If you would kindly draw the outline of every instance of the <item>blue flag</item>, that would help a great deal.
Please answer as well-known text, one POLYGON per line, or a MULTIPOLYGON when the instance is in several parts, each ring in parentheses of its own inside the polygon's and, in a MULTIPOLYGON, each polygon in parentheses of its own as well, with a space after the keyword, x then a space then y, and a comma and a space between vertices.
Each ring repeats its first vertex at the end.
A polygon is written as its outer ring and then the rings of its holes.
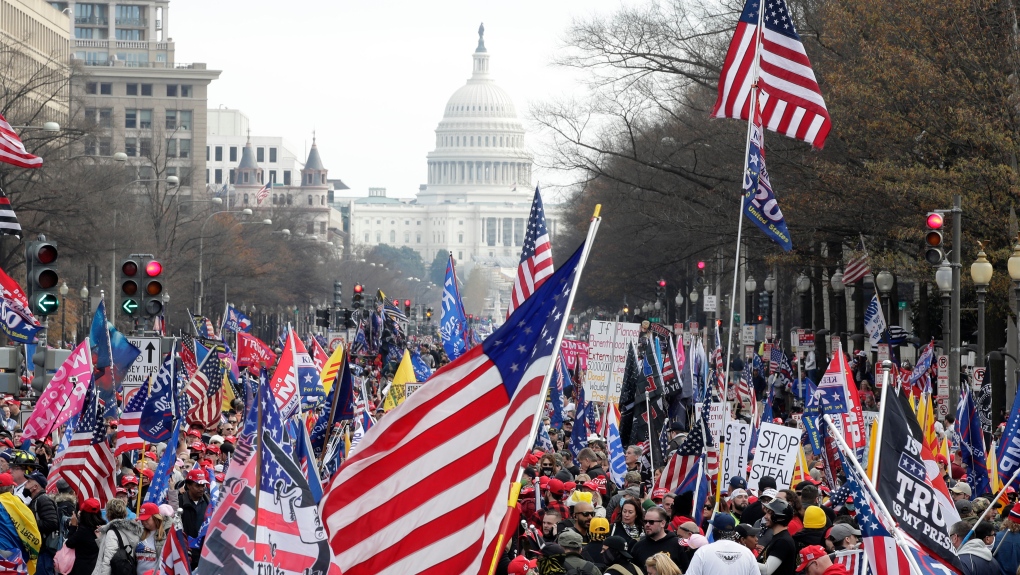
POLYGON ((588 409, 594 407, 591 403, 585 401, 584 389, 579 387, 578 390, 578 399, 575 414, 575 419, 570 440, 570 450, 575 455, 587 446, 587 440, 588 434, 587 423, 588 419, 587 414, 588 409))
POLYGON ((36 336, 41 327, 36 325, 27 317, 18 311, 18 305, 11 305, 10 301, 6 299, 0 298, 0 312, 3 316, 3 320, 0 324, 4 332, 9 338, 17 343, 26 344, 30 344, 36 341, 36 336))
POLYGON ((321 457, 326 446, 326 436, 329 429, 334 429, 340 425, 342 421, 354 419, 354 405, 353 380, 349 365, 345 357, 338 378, 332 387, 325 403, 326 410, 317 420, 310 434, 311 448, 316 457, 321 457))
POLYGON ((108 325, 105 306, 105 299, 100 301, 94 314, 90 329, 90 343, 96 356, 94 367, 98 369, 106 368, 113 364, 111 348, 110 334, 107 328, 108 325))
POLYGON ((538 431, 533 448, 547 453, 553 449, 553 444, 546 428, 543 420, 540 420, 538 431))
POLYGON ((449 359, 453 361, 466 351, 468 343, 466 335, 467 318, 459 292, 452 254, 448 261, 442 299, 442 309, 440 325, 440 332, 444 348, 449 359))
POLYGON ((153 443, 160 443, 165 442, 172 437, 171 431, 178 414, 177 372, 175 359, 176 344, 174 344, 170 352, 163 362, 152 383, 147 400, 142 410, 138 431, 139 435, 143 440, 153 443))
POLYGON ((250 318, 232 305, 228 305, 225 313, 221 333, 223 328, 224 329, 236 332, 242 332, 249 333, 252 327, 252 322, 250 318))
POLYGON ((962 393, 957 412, 957 432, 960 438, 961 455, 967 472, 967 481, 972 491, 972 498, 977 497, 990 492, 990 488, 983 435, 975 401, 971 390, 965 389, 962 393))
POLYGON ((418 349, 415 349, 410 356, 412 366, 415 376, 417 382, 426 382, 432 375, 433 370, 424 362, 418 349))
POLYGON ((1003 485, 1006 485, 1020 466, 1020 392, 1015 397, 1007 424, 999 442, 996 453, 999 477, 1003 485))
POLYGON ((294 443, 294 460, 301 468, 308 484, 313 500, 317 506, 323 497, 322 481, 318 472, 316 459, 313 454, 306 428, 297 421, 292 420, 294 443))
POLYGON ((569 374, 569 369, 561 352, 558 356, 558 358, 550 391, 552 411, 550 418, 550 426, 555 429, 561 428, 563 423, 563 395, 564 389, 572 385, 569 374))
POLYGON ((771 239, 787 252, 792 249, 792 242, 788 228, 772 188, 765 163, 765 153, 763 141, 763 130, 760 110, 755 110, 751 131, 743 187, 744 193, 743 208, 745 216, 753 222, 771 239))
MULTIPOLYGON (((150 502, 159 505, 166 501, 166 495, 170 480, 177 458, 176 450, 169 447, 163 453, 146 494, 144 502, 150 502)), ((179 418, 174 425, 172 430, 172 434, 168 433, 168 437, 179 437, 181 423, 184 418, 179 418)))

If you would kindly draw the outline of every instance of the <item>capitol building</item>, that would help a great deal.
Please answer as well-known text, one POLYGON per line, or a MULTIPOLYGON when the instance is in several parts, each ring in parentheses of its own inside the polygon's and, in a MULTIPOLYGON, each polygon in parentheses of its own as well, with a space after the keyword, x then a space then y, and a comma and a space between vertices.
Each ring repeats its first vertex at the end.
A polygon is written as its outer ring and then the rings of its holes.
MULTIPOLYGON (((490 296, 486 306, 495 318, 505 313, 507 298, 520 255, 534 192, 532 181, 532 157, 525 147, 525 131, 512 100, 490 75, 490 58, 484 43, 484 29, 480 27, 477 47, 473 55, 472 73, 466 84, 453 93, 443 110, 444 114, 436 129, 435 149, 427 154, 427 184, 421 185, 415 199, 388 198, 384 188, 369 188, 369 196, 351 200, 349 222, 350 242, 355 249, 385 244, 398 248, 409 247, 418 252, 427 266, 439 251, 446 250, 454 256, 462 282, 474 266, 483 266, 490 277, 490 296)), ((551 236, 555 236, 557 223, 555 208, 547 206, 547 226, 551 236)))

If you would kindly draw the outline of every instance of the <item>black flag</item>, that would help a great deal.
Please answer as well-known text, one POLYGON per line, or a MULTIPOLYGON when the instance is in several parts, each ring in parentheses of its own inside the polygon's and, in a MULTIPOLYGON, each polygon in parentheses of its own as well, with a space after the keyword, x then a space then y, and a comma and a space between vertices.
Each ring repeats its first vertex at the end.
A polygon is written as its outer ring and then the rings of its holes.
POLYGON ((631 438, 636 397, 638 386, 643 385, 636 359, 636 353, 632 343, 628 343, 627 356, 619 403, 621 413, 620 426, 621 441, 624 448, 635 443, 631 438))

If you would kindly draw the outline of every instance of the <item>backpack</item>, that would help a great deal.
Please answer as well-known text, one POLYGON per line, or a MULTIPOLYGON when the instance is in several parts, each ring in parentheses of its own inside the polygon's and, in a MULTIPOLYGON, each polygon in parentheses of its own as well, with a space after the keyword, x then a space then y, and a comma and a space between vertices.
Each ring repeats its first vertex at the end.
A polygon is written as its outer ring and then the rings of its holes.
POLYGON ((134 549, 125 545, 118 530, 114 528, 112 530, 115 534, 119 544, 118 548, 110 562, 110 575, 137 575, 137 560, 134 549))
POLYGON ((565 570, 566 575, 594 575, 595 571, 594 572, 595 567, 593 563, 586 561, 583 566, 579 568, 574 566, 565 565, 566 571, 565 570))

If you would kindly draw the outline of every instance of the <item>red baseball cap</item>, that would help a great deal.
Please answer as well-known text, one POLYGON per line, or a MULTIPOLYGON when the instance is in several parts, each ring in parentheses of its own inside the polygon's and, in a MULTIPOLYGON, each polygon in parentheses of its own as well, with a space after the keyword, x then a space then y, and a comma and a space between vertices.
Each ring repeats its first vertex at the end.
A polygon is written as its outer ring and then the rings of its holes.
POLYGON ((0 487, 6 487, 15 485, 12 475, 9 473, 0 473, 0 487))
POLYGON ((116 419, 112 419, 108 422, 108 426, 115 426, 113 427, 119 426, 119 420, 116 419))
POLYGON ((219 454, 221 451, 219 446, 217 445, 209 445, 206 449, 207 453, 212 453, 219 454))
POLYGON ((827 553, 823 547, 818 545, 811 545, 804 548, 800 551, 800 560, 796 572, 803 572, 808 566, 812 562, 819 559, 823 556, 827 555, 827 553))
POLYGON ((124 476, 121 481, 121 486, 132 485, 138 485, 138 478, 135 476, 124 476))
POLYGON ((147 459, 152 460, 156 460, 157 458, 155 453, 151 451, 149 451, 144 453, 144 458, 147 459))
POLYGON ((548 480, 548 489, 551 493, 556 494, 562 494, 564 491, 564 483, 559 479, 554 477, 548 480))
POLYGON ((507 571, 508 575, 526 575, 529 571, 537 566, 537 560, 528 560, 522 555, 514 558, 507 567, 507 571))
POLYGON ((89 513, 98 513, 101 509, 101 505, 98 499, 94 498, 89 498, 84 501, 81 505, 81 511, 89 513))
POLYGON ((198 429, 189 429, 186 435, 201 438, 202 434, 201 433, 198 429))
POLYGON ((224 481, 225 477, 225 473, 219 472, 220 473, 215 473, 214 476, 217 482, 221 483, 224 481))
POLYGON ((200 441, 195 441, 190 445, 190 449, 195 450, 200 452, 204 452, 206 449, 205 445, 200 441))
POLYGON ((935 458, 936 462, 939 464, 947 465, 948 467, 948 460, 945 455, 941 454, 937 454, 935 458))
POLYGON ((147 520, 153 516, 159 514, 159 506, 151 502, 147 502, 142 504, 141 508, 139 510, 138 518, 141 522, 147 520))
POLYGON ((229 435, 224 437, 224 442, 234 444, 236 441, 236 437, 232 435, 229 435))
POLYGON ((570 491, 575 490, 577 486, 576 482, 570 481, 564 482, 564 491, 570 491))
POLYGON ((651 499, 655 500, 656 499, 662 500, 667 493, 669 493, 669 490, 662 488, 657 488, 653 490, 651 499))
POLYGON ((116 487, 116 495, 125 494, 125 495, 128 494, 128 491, 122 487, 118 487, 117 489, 116 487))
POLYGON ((202 470, 198 469, 193 469, 187 474, 186 480, 189 481, 204 485, 208 485, 208 477, 206 473, 202 470))
POLYGON ((151 469, 146 468, 141 471, 141 474, 145 477, 151 481, 154 477, 155 472, 151 469))

